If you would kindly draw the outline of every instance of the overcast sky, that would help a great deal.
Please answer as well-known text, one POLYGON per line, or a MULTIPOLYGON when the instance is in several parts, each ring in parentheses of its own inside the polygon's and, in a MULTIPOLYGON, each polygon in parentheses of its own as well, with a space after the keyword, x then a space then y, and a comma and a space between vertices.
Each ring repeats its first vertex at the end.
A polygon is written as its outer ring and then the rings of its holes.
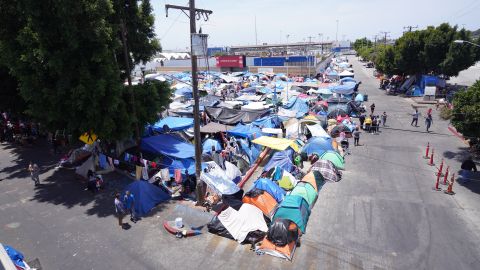
MULTIPOLYGON (((417 26, 421 29, 429 25, 437 25, 443 22, 448 22, 472 30, 480 29, 480 0, 359 0, 227 0, 196 0, 197 8, 209 9, 213 11, 208 22, 197 21, 197 29, 201 26, 204 33, 209 34, 209 47, 255 44, 255 16, 256 18, 258 44, 286 42, 286 34, 290 35, 289 42, 308 40, 307 36, 313 36, 312 41, 319 41, 319 34, 323 34, 323 39, 335 40, 336 30, 336 20, 338 20, 338 40, 343 38, 352 40, 364 36, 371 38, 382 31, 390 32, 390 36, 394 38, 401 36, 404 26, 417 26)), ((187 5, 189 0, 151 0, 156 18, 155 24, 157 36, 161 41, 164 50, 185 50, 189 45, 189 27, 188 18, 181 12, 177 10, 169 10, 169 16, 165 18, 165 4, 187 5)))

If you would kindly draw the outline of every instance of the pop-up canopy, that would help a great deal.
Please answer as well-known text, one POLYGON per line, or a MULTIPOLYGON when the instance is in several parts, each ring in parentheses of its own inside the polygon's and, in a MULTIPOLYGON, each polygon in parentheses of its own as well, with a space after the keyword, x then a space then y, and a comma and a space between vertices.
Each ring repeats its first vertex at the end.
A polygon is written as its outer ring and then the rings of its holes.
POLYGON ((253 143, 268 147, 272 149, 278 150, 282 151, 290 147, 297 152, 299 152, 299 148, 297 144, 292 140, 282 138, 278 138, 266 136, 262 136, 252 141, 253 143))

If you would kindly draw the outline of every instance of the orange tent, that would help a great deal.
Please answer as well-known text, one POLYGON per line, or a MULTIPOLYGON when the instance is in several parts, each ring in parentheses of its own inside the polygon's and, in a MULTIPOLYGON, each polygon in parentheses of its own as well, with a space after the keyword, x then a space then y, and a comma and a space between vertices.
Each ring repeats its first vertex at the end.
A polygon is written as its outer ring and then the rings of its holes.
POLYGON ((298 228, 295 223, 291 222, 288 229, 291 230, 298 230, 298 238, 296 241, 292 241, 283 247, 277 246, 267 239, 267 236, 263 239, 261 243, 256 249, 257 254, 266 254, 284 259, 291 261, 295 252, 299 239, 301 235, 301 231, 298 228))
POLYGON ((320 172, 316 171, 311 171, 303 177, 301 181, 306 182, 311 184, 318 193, 319 187, 320 187, 323 185, 324 179, 320 172))
POLYGON ((267 192, 262 192, 264 193, 255 197, 251 197, 247 195, 244 196, 242 200, 245 203, 247 203, 255 206, 260 209, 263 213, 263 214, 269 218, 272 218, 278 205, 277 201, 267 192))

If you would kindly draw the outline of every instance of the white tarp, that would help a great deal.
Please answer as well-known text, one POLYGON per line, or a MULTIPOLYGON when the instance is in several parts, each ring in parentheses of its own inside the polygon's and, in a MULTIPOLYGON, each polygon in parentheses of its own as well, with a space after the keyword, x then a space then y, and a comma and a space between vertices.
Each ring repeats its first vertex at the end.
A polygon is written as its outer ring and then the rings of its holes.
POLYGON ((225 168, 226 168, 225 172, 228 178, 233 180, 237 178, 241 178, 242 174, 240 170, 234 165, 231 163, 227 161, 225 161, 225 168))
POLYGON ((282 129, 272 128, 262 128, 262 132, 268 134, 273 134, 278 135, 282 134, 282 129))
POLYGON ((266 109, 270 107, 270 105, 266 105, 265 102, 250 102, 250 103, 241 107, 242 110, 262 110, 266 109))
POLYGON ((228 83, 236 82, 240 82, 238 81, 242 78, 239 77, 236 77, 224 75, 220 75, 219 77, 228 83))
POLYGON ((338 74, 338 76, 343 77, 355 76, 354 75, 354 73, 347 71, 349 70, 344 70, 344 71, 338 74))
POLYGON ((262 98, 262 96, 258 95, 248 95, 244 94, 244 95, 237 97, 236 100, 241 101, 260 101, 262 98))
POLYGON ((232 181, 232 179, 228 177, 225 171, 221 168, 213 161, 210 162, 206 162, 207 166, 206 172, 203 170, 199 178, 203 181, 212 189, 216 192, 223 195, 223 194, 230 195, 236 193, 241 189, 232 181))
POLYGON ((297 113, 297 111, 284 109, 285 108, 280 108, 279 107, 277 115, 278 114, 280 116, 288 117, 289 118, 293 118, 291 117, 295 118, 297 113))
POLYGON ((255 206, 250 204, 244 203, 238 211, 230 207, 223 211, 218 215, 218 218, 222 224, 228 231, 233 237, 236 240, 240 243, 244 241, 246 237, 249 232, 259 230, 264 232, 268 232, 268 227, 263 217, 263 212, 255 206))
POLYGON ((324 129, 318 124, 314 124, 316 125, 307 125, 307 127, 310 131, 313 137, 319 137, 330 138, 330 137, 324 129))
POLYGON ((93 155, 89 157, 85 162, 75 169, 75 173, 85 178, 87 178, 87 174, 90 169, 93 173, 95 170, 94 161, 94 157, 93 155))
POLYGON ((286 130, 286 136, 287 138, 294 139, 298 138, 298 133, 299 123, 298 119, 294 118, 290 118, 284 125, 286 130))

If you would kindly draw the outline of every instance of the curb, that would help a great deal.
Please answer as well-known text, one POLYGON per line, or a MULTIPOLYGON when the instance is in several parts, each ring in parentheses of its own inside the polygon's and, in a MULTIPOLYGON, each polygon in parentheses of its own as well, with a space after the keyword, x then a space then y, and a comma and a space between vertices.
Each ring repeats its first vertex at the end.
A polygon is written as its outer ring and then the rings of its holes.
POLYGON ((462 134, 457 131, 454 127, 449 125, 448 128, 448 129, 450 132, 461 140, 462 140, 462 142, 468 145, 468 142, 467 144, 466 140, 462 134))

